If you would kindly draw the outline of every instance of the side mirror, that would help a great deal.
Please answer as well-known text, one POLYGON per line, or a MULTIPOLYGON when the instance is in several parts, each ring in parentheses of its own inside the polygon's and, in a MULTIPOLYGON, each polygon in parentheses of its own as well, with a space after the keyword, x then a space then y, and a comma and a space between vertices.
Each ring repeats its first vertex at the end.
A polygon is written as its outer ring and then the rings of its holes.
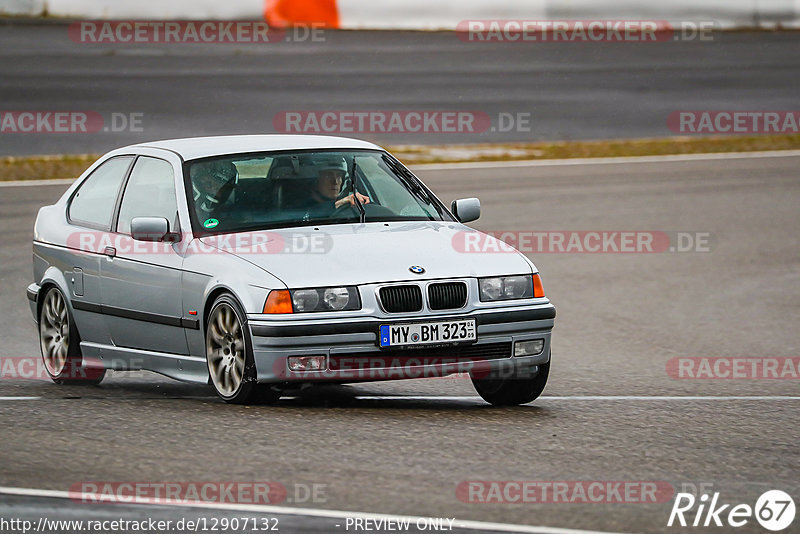
POLYGON ((480 202, 478 198, 467 198, 465 199, 458 199, 453 201, 451 205, 451 210, 458 220, 463 223, 474 221, 480 217, 480 202))
POLYGON ((166 218, 158 217, 134 217, 131 222, 131 234, 134 240, 152 242, 161 242, 172 236, 169 231, 169 223, 166 218))

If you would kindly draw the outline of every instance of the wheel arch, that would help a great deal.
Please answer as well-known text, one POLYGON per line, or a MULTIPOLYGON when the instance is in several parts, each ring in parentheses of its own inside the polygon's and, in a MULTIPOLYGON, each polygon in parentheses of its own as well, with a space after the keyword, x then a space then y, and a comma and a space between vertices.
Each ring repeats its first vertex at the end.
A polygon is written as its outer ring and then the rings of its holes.
MULTIPOLYGON (((45 272, 42 279, 39 283, 40 287, 36 299, 36 320, 38 324, 44 298, 49 288, 54 287, 58 288, 64 296, 70 315, 74 318, 74 314, 65 276, 59 269, 51 266, 45 272)), ((77 331, 77 324, 75 326, 77 331)))
POLYGON ((234 290, 226 286, 217 286, 209 292, 204 304, 201 327, 204 335, 211 309, 214 303, 221 295, 226 294, 230 295, 236 302, 239 306, 241 310, 245 310, 243 317, 244 326, 248 325, 246 309, 243 305, 240 298, 236 294, 234 290))

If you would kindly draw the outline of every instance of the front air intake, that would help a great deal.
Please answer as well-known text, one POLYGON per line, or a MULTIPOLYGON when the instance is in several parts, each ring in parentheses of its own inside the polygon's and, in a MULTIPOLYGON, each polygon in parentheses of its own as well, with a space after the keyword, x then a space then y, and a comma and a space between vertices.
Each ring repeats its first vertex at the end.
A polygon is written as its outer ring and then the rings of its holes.
POLYGON ((380 288, 379 293, 382 306, 386 312, 391 313, 416 312, 422 310, 422 292, 418 285, 402 285, 400 286, 389 286, 380 288))
POLYGON ((460 309, 466 305, 467 297, 467 285, 463 282, 447 282, 443 283, 435 283, 428 286, 428 299, 430 310, 460 309))

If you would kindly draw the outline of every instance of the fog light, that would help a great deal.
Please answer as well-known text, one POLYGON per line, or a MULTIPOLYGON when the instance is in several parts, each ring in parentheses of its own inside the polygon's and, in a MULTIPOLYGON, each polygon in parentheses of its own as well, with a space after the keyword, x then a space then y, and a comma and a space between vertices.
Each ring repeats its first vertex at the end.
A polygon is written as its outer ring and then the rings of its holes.
POLYGON ((288 366, 290 371, 298 372, 301 371, 321 371, 326 369, 326 358, 323 354, 318 356, 293 356, 288 358, 288 366))
POLYGON ((539 355, 543 350, 544 346, 544 339, 535 339, 537 340, 525 341, 520 341, 516 342, 514 352, 514 357, 527 356, 539 355))

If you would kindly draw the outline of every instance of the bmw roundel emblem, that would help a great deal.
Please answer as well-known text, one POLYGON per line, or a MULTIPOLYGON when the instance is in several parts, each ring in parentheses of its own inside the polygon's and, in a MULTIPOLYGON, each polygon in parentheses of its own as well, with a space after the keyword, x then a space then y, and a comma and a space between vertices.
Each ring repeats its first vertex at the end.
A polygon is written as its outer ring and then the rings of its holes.
POLYGON ((409 267, 409 270, 413 273, 417 274, 421 274, 425 272, 425 270, 423 267, 416 265, 409 267))

